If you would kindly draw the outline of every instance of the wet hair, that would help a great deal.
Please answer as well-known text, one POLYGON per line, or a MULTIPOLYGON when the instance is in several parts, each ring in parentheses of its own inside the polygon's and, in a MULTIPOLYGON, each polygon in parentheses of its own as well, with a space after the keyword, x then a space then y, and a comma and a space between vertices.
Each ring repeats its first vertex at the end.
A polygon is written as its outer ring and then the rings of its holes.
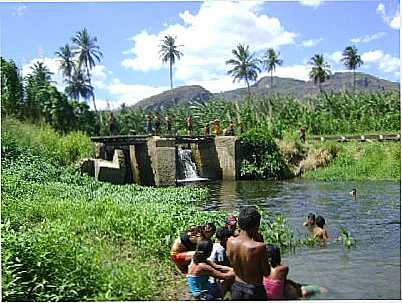
POLYGON ((218 229, 216 233, 216 238, 221 241, 222 240, 226 239, 234 235, 234 232, 227 227, 223 227, 219 229, 218 229))
POLYGON ((316 221, 316 225, 321 228, 323 228, 323 227, 325 224, 325 219, 321 216, 319 216, 321 215, 317 216, 316 221))
POLYGON ((315 223, 316 219, 315 214, 313 213, 309 213, 307 217, 309 221, 311 218, 315 223))
POLYGON ((257 210, 255 206, 248 206, 246 207, 242 207, 240 210, 238 218, 238 224, 241 229, 247 231, 255 227, 259 224, 261 217, 260 213, 257 210))
POLYGON ((210 256, 212 251, 213 245, 212 241, 208 240, 201 240, 197 243, 195 252, 193 258, 194 263, 198 264, 199 263, 205 262, 209 256, 210 256))
POLYGON ((213 222, 209 222, 204 225, 203 226, 203 232, 211 232, 215 233, 216 231, 216 227, 214 223, 213 222))
POLYGON ((272 267, 274 268, 279 265, 281 264, 281 255, 279 246, 267 244, 266 247, 266 249, 267 257, 272 267))

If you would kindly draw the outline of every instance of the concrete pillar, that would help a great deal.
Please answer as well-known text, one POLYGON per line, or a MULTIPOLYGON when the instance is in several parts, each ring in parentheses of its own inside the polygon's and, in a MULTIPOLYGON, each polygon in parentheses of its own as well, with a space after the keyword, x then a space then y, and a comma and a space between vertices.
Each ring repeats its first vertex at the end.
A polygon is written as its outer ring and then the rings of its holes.
POLYGON ((235 180, 239 179, 240 175, 240 164, 241 159, 240 154, 240 142, 237 137, 233 136, 217 136, 215 139, 215 143, 217 155, 219 160, 220 167, 222 171, 222 180, 235 180))
POLYGON ((154 182, 156 186, 174 186, 176 183, 176 157, 175 138, 162 138, 155 136, 147 140, 148 153, 151 161, 151 165, 153 173, 154 178, 154 182))
POLYGON ((211 142, 203 142, 196 145, 196 148, 193 149, 193 157, 196 163, 199 172, 199 176, 203 178, 207 178, 213 180, 218 180, 222 179, 222 168, 221 168, 215 144, 215 140, 211 142))
POLYGON ((132 176, 133 183, 142 184, 140 177, 140 173, 139 162, 136 155, 136 145, 130 145, 129 148, 129 153, 130 165, 132 176))
POLYGON ((113 161, 109 161, 100 159, 95 159, 95 177, 98 181, 102 181, 109 182, 115 184, 123 184, 126 182, 127 168, 124 153, 122 150, 116 149, 114 152, 113 161))
POLYGON ((99 142, 95 143, 95 158, 98 159, 106 159, 105 156, 105 147, 104 143, 97 143, 99 142))

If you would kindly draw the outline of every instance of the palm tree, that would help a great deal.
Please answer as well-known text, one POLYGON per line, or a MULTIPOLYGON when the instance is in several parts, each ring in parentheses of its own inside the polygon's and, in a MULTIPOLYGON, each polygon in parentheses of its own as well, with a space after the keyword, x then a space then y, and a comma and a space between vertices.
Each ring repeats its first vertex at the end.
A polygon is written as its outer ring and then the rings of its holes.
POLYGON ((80 100, 80 96, 84 98, 86 100, 90 98, 92 96, 93 98, 93 87, 90 85, 89 80, 81 70, 77 67, 75 67, 74 72, 70 78, 66 80, 67 85, 65 89, 65 92, 69 97, 78 101, 80 100))
POLYGON ((266 52, 263 58, 262 62, 266 70, 271 73, 271 88, 273 85, 273 71, 275 71, 277 65, 282 65, 283 61, 284 60, 279 59, 280 52, 276 53, 274 49, 273 48, 269 48, 266 52))
POLYGON ((164 38, 161 42, 159 53, 163 63, 169 62, 170 74, 171 93, 172 99, 172 104, 176 106, 175 101, 173 89, 172 68, 175 63, 177 58, 179 61, 182 55, 183 57, 183 53, 178 50, 178 48, 183 45, 175 45, 176 39, 177 38, 172 36, 168 35, 164 37, 164 38))
POLYGON ((310 78, 310 79, 314 80, 314 84, 319 84, 320 93, 322 90, 321 83, 325 82, 325 80, 329 79, 331 73, 330 68, 330 67, 324 59, 323 55, 317 54, 316 54, 310 59, 312 60, 308 63, 312 65, 313 65, 312 69, 309 74, 310 78))
POLYGON ((59 57, 61 62, 60 67, 61 70, 63 75, 66 79, 70 79, 74 70, 73 52, 72 51, 68 43, 64 47, 60 47, 59 50, 54 53, 59 57))
POLYGON ((248 93, 249 98, 251 98, 249 80, 256 81, 258 74, 262 70, 258 67, 259 61, 258 59, 254 58, 254 54, 250 54, 249 47, 248 45, 246 46, 239 44, 236 49, 232 49, 232 53, 236 59, 230 59, 225 63, 234 67, 226 73, 230 74, 234 77, 233 82, 237 80, 239 81, 244 79, 247 85, 248 93))
MULTIPOLYGON (((91 37, 88 33, 86 27, 81 31, 77 32, 75 37, 72 38, 72 41, 75 45, 75 54, 77 55, 78 63, 78 70, 84 68, 89 86, 91 86, 91 79, 90 70, 96 66, 95 59, 99 64, 100 59, 103 55, 100 48, 97 44, 97 37, 91 37)), ((97 110, 95 100, 95 95, 92 90, 92 96, 94 109, 97 114, 97 110)), ((99 116, 100 120, 102 118, 99 116)))
POLYGON ((38 61, 34 63, 35 64, 31 67, 32 73, 32 75, 39 86, 51 83, 52 82, 51 77, 53 74, 47 67, 43 62, 38 61))
POLYGON ((343 56, 342 60, 344 64, 349 70, 353 70, 353 84, 355 89, 355 83, 356 81, 355 76, 355 72, 356 68, 361 66, 364 62, 362 61, 361 56, 357 54, 357 48, 354 46, 350 46, 346 47, 342 54, 343 56))

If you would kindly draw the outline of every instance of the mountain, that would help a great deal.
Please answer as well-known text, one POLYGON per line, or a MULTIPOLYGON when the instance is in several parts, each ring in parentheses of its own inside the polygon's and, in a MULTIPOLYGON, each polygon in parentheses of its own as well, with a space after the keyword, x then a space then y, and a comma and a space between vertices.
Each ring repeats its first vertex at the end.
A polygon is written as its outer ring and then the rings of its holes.
MULTIPOLYGON (((272 95, 293 96, 302 100, 307 97, 312 97, 319 94, 319 87, 311 81, 305 81, 288 78, 273 77, 273 84, 271 88, 271 77, 263 77, 250 87, 251 94, 257 96, 268 96, 272 95)), ((223 99, 229 101, 239 101, 243 99, 247 96, 247 89, 244 88, 213 94, 199 85, 193 85, 191 86, 182 86, 174 89, 175 100, 177 104, 191 104, 197 102, 202 103, 214 99, 223 99)), ((356 72, 356 91, 368 91, 372 92, 385 90, 386 91, 399 91, 401 85, 397 82, 393 82, 379 78, 369 74, 356 72)), ((322 89, 327 92, 339 92, 345 90, 353 90, 353 72, 336 72, 322 84, 322 89)), ((132 107, 153 111, 159 111, 172 106, 171 93, 169 90, 162 93, 142 100, 132 107)))
MULTIPOLYGON (((200 103, 211 100, 213 98, 213 94, 199 85, 193 85, 189 86, 183 86, 174 88, 174 95, 177 106, 186 103, 191 104, 196 102, 200 103)), ((156 95, 149 97, 138 102, 133 107, 141 108, 146 110, 155 111, 160 111, 169 107, 173 106, 171 91, 169 90, 156 95)))

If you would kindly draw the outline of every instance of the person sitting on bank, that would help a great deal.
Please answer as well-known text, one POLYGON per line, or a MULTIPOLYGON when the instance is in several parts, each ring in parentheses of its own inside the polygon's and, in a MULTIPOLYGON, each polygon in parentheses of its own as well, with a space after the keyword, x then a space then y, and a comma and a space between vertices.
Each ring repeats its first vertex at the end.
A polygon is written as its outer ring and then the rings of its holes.
POLYGON ((227 256, 226 250, 227 244, 228 239, 234 235, 232 230, 226 227, 221 227, 223 228, 218 229, 216 233, 216 237, 219 241, 219 243, 214 243, 212 252, 209 258, 208 259, 213 262, 219 265, 228 266, 230 266, 230 262, 227 256))
POLYGON ((211 241, 205 239, 198 242, 191 262, 188 269, 187 279, 187 283, 193 299, 198 300, 215 300, 218 298, 222 298, 233 282, 234 277, 234 273, 232 268, 225 266, 221 266, 207 260, 212 251, 213 245, 211 241), (213 277, 215 282, 211 282, 210 277, 213 277), (218 282, 222 279, 222 283, 218 282))
POLYGON ((180 271, 185 274, 188 270, 188 266, 190 263, 195 251, 196 247, 198 241, 204 239, 211 239, 214 234, 216 230, 214 223, 208 223, 201 226, 190 228, 180 235, 180 237, 174 241, 170 253, 172 260, 180 271))
POLYGON ((238 224, 240 228, 240 234, 236 237, 229 238, 227 245, 227 254, 235 273, 235 281, 232 286, 231 291, 232 300, 266 300, 266 293, 262 282, 264 276, 268 276, 270 272, 270 268, 266 252, 266 245, 261 242, 255 241, 254 238, 258 237, 261 216, 254 206, 242 207, 238 217, 238 224))
POLYGON ((303 285, 292 281, 287 279, 289 271, 289 267, 281 263, 281 257, 280 248, 274 245, 268 245, 266 250, 268 259, 271 267, 271 271, 269 276, 264 276, 263 281, 264 287, 267 294, 268 300, 293 300, 301 298, 305 298, 317 293, 321 293, 326 291, 326 289, 315 285, 303 285))
POLYGON ((325 242, 328 238, 328 234, 326 229, 324 229, 325 221, 324 217, 323 217, 319 215, 319 216, 316 217, 316 225, 313 229, 313 236, 323 242, 325 242))

